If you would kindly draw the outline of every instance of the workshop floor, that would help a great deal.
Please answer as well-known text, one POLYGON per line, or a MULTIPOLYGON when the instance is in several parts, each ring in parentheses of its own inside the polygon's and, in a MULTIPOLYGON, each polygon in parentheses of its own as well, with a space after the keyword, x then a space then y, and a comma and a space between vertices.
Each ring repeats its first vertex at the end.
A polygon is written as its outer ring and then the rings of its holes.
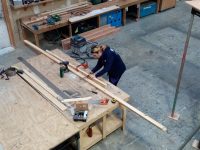
MULTIPOLYGON (((177 104, 176 111, 180 115, 180 119, 177 122, 167 118, 171 111, 173 102, 177 78, 181 60, 181 56, 183 49, 189 24, 191 8, 187 6, 184 2, 178 2, 176 8, 143 18, 138 23, 132 20, 128 20, 127 25, 121 28, 121 32, 98 42, 109 45, 113 48, 121 55, 127 66, 127 71, 123 76, 118 86, 132 96, 129 103, 158 121, 168 128, 168 132, 166 133, 161 131, 146 121, 136 115, 132 112, 128 111, 127 118, 126 132, 124 133, 120 130, 118 130, 113 133, 104 140, 92 147, 91 150, 176 150, 180 149, 189 150, 194 150, 191 146, 193 141, 195 138, 200 139, 200 103, 199 99, 200 95, 200 77, 200 18, 196 17, 195 18, 190 45, 188 51, 187 63, 186 63, 177 104)), ((28 49, 23 47, 0 57, 0 65, 8 66, 17 62, 17 57, 20 56, 27 58, 35 56, 35 53, 28 49)), ((90 66, 94 66, 95 62, 94 60, 90 62, 90 66)))

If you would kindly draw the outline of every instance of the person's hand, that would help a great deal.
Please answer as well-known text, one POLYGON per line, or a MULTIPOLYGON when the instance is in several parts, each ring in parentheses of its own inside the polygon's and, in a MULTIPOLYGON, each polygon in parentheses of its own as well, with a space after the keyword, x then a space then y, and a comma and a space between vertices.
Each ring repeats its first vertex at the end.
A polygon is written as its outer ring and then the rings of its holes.
POLYGON ((86 77, 91 79, 94 78, 94 73, 92 71, 90 72, 89 73, 86 77))

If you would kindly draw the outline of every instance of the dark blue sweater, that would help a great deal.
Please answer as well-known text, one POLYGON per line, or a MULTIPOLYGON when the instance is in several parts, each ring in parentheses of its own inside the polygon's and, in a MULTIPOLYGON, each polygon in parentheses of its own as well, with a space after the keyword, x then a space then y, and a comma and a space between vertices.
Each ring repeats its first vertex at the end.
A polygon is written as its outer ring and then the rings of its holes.
POLYGON ((98 77, 102 76, 103 74, 108 73, 109 76, 112 77, 116 78, 120 78, 123 73, 125 72, 126 68, 126 67, 121 58, 114 50, 110 49, 110 47, 106 47, 106 48, 102 54, 102 55, 98 60, 97 64, 92 70, 93 73, 97 72, 97 71, 103 67, 103 69, 98 72, 95 76, 98 77))

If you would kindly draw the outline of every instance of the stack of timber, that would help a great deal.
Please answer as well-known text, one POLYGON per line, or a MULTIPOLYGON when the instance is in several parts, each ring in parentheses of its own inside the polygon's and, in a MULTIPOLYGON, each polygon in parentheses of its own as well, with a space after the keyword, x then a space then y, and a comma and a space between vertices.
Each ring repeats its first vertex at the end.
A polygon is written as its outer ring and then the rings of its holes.
MULTIPOLYGON (((113 27, 109 25, 106 25, 101 27, 85 32, 79 35, 81 36, 85 38, 86 38, 87 41, 93 41, 93 42, 97 40, 101 39, 117 32, 121 29, 119 28, 113 27)), ((63 40, 62 41, 62 46, 64 50, 67 50, 71 48, 71 43, 70 39, 72 38, 68 38, 63 40)))

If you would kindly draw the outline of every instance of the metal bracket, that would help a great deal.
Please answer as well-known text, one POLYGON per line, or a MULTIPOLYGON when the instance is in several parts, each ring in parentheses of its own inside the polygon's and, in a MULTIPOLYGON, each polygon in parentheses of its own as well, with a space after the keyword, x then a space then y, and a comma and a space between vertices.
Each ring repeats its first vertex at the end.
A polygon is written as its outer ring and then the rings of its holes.
POLYGON ((191 12, 192 14, 200 17, 200 11, 199 11, 194 8, 193 7, 191 12))

